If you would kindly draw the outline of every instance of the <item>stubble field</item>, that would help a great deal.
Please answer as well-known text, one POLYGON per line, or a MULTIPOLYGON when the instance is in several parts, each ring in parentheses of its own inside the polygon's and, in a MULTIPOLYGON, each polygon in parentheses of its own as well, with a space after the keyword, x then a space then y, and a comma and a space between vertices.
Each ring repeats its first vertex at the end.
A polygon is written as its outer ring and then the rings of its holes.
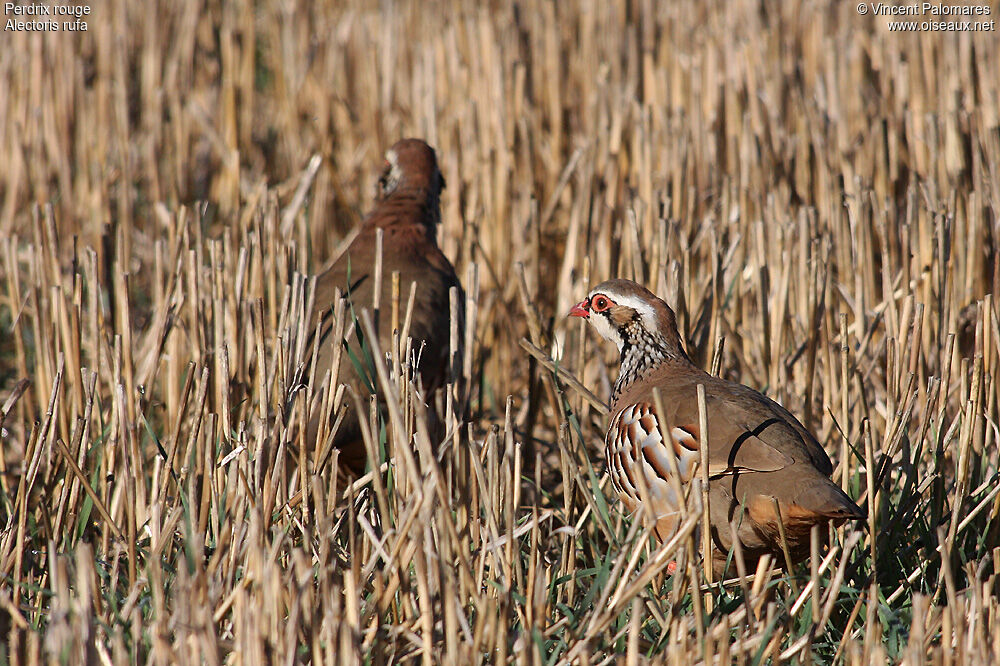
POLYGON ((922 662, 984 664, 1000 659, 998 417, 1000 246, 1000 46, 996 32, 890 33, 885 19, 840 2, 460 2, 109 2, 94 5, 86 33, 0 34, 0 601, 0 660, 12 663, 598 663, 922 662), (830 549, 795 569, 763 568, 740 580, 703 585, 696 537, 660 548, 642 519, 624 515, 603 470, 604 407, 617 371, 614 351, 566 313, 595 283, 611 277, 635 278, 672 304, 692 359, 779 400, 813 430, 835 463, 834 477, 869 515, 832 533, 830 549), (439 239, 465 285, 469 325, 445 395, 437 396, 448 436, 432 439, 420 401, 392 363, 380 385, 389 411, 372 415, 371 450, 385 464, 358 480, 338 478, 331 453, 300 435, 315 381, 301 364, 308 282, 369 208, 384 150, 402 136, 420 136, 436 147, 446 182, 439 239))

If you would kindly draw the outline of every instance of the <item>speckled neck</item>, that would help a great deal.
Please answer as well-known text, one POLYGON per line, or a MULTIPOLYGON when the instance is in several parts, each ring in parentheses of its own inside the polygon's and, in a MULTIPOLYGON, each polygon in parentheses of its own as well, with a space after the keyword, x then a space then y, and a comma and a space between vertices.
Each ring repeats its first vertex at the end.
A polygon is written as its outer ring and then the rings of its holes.
POLYGON ((676 360, 684 354, 673 349, 665 337, 658 333, 648 331, 637 321, 632 321, 629 325, 620 331, 624 340, 621 353, 621 366, 619 375, 611 395, 612 404, 629 387, 666 361, 676 360))

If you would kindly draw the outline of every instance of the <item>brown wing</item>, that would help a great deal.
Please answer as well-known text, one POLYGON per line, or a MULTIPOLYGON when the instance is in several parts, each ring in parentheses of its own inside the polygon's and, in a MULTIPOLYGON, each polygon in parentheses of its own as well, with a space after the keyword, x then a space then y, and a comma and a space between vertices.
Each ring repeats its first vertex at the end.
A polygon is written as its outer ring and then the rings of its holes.
MULTIPOLYGON (((388 350, 392 337, 392 322, 390 314, 392 305, 392 273, 397 270, 400 275, 400 318, 404 316, 411 283, 416 282, 414 311, 409 332, 414 341, 414 350, 424 343, 420 366, 420 374, 426 389, 431 390, 441 385, 446 377, 449 333, 449 289, 453 286, 459 287, 459 302, 465 301, 452 265, 418 225, 386 227, 383 239, 383 272, 381 294, 382 311, 379 319, 378 332, 380 348, 388 350)), ((328 339, 334 329, 332 310, 334 291, 338 288, 349 297, 357 315, 364 309, 371 309, 373 303, 375 252, 375 228, 367 225, 338 262, 318 278, 312 329, 320 322, 320 355, 318 367, 327 368, 332 361, 333 352, 328 339)), ((354 373, 353 367, 345 359, 341 372, 354 373)))
MULTIPOLYGON (((366 220, 346 253, 332 266, 318 277, 307 350, 311 350, 318 329, 317 382, 322 381, 333 362, 335 341, 334 296, 337 288, 350 299, 354 315, 360 317, 363 310, 372 308, 375 283, 376 228, 383 228, 383 270, 378 327, 379 348, 384 352, 390 349, 392 338, 392 272, 400 273, 400 319, 405 315, 411 283, 416 283, 415 299, 409 334, 413 341, 412 348, 419 358, 418 372, 425 390, 429 393, 443 384, 448 375, 450 300, 449 289, 453 286, 459 287, 459 303, 464 305, 464 295, 451 264, 434 242, 432 227, 425 224, 419 208, 399 206, 393 200, 385 200, 366 220)), ((376 381, 365 360, 356 331, 351 331, 348 340, 351 353, 342 355, 337 383, 347 383, 363 396, 376 381), (363 381, 358 366, 366 376, 363 381)), ((365 455, 355 408, 350 402, 335 440, 350 468, 357 474, 364 469, 365 455)), ((308 423, 308 438, 314 438, 318 430, 318 416, 308 423)), ((351 324, 349 319, 344 325, 347 332, 351 324)), ((347 317, 353 317, 349 307, 347 317)))
POLYGON ((727 418, 743 427, 753 429, 758 428, 766 422, 771 422, 770 426, 762 429, 758 437, 797 461, 807 463, 825 476, 829 476, 834 469, 827 453, 811 433, 791 413, 778 403, 748 387, 730 382, 724 382, 731 390, 731 399, 727 400, 723 410, 727 418))
POLYGON ((705 385, 710 473, 715 475, 734 470, 769 472, 786 468, 794 462, 805 462, 828 476, 831 470, 829 458, 818 443, 792 415, 771 400, 747 387, 711 376, 690 365, 681 368, 665 365, 648 378, 645 389, 626 391, 612 408, 648 399, 649 386, 659 386, 668 422, 689 432, 696 432, 699 424, 697 390, 698 383, 705 385))

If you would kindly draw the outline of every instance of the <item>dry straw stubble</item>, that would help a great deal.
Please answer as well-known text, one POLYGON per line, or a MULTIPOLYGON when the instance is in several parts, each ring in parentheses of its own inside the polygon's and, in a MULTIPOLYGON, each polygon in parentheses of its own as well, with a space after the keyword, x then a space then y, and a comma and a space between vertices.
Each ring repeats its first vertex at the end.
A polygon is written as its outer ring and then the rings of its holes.
MULTIPOLYGON (((971 664, 996 659, 997 514, 998 218, 1000 150, 997 42, 993 33, 889 34, 881 18, 857 16, 854 3, 497 3, 488 8, 455 1, 429 12, 421 3, 131 3, 113 0, 96 7, 87 34, 4 34, 0 60, 0 369, 3 439, 0 460, 0 592, 8 659, 133 662, 388 661, 462 662, 639 660, 652 653, 689 661, 921 659, 955 652, 971 664), (563 314, 593 283, 612 276, 636 278, 672 303, 693 356, 706 368, 723 337, 720 372, 768 392, 802 418, 836 460, 836 477, 869 513, 867 530, 833 534, 830 550, 790 576, 764 566, 739 583, 702 588, 694 539, 655 551, 641 519, 628 520, 608 493, 600 455, 605 415, 561 375, 568 369, 598 396, 606 397, 615 359, 563 314), (301 363, 310 293, 304 276, 326 262, 369 203, 382 150, 404 134, 422 136, 437 148, 446 179, 440 241, 463 277, 473 318, 450 392, 442 401, 449 441, 434 441, 402 362, 383 367, 377 378, 390 418, 374 413, 366 436, 377 472, 346 484, 322 450, 292 436, 311 408, 336 402, 301 363), (678 575, 663 575, 667 555, 680 555, 678 575)), ((397 311, 405 319, 407 286, 401 284, 397 311)))

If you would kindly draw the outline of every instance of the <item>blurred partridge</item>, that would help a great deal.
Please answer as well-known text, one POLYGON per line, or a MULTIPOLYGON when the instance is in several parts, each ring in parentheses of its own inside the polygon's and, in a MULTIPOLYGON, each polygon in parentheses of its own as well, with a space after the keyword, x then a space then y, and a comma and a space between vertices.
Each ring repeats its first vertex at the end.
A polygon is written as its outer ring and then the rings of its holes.
MULTIPOLYGON (((403 139, 388 149, 374 209, 363 219, 356 237, 332 266, 317 276, 315 305, 311 318, 311 331, 319 330, 319 348, 316 377, 318 382, 332 367, 334 356, 334 299, 337 288, 350 301, 345 316, 351 318, 351 308, 360 319, 362 309, 372 309, 375 284, 376 234, 380 228, 383 233, 380 315, 377 324, 378 343, 383 353, 392 348, 392 273, 399 272, 400 318, 404 316, 412 283, 416 283, 415 298, 409 332, 415 357, 419 360, 417 371, 427 397, 447 380, 449 352, 450 287, 457 287, 462 302, 461 287, 453 266, 437 245, 437 227, 441 218, 439 202, 445 181, 439 170, 434 150, 421 139, 403 139)), ((340 450, 340 463, 356 475, 365 469, 366 455, 356 410, 351 403, 332 443, 340 450)), ((342 354, 337 382, 349 384, 367 405, 369 389, 346 352, 342 354)), ((350 346, 356 358, 364 362, 356 332, 351 335, 350 346)), ((315 415, 308 426, 308 438, 316 439, 320 415, 315 415)), ((349 320, 344 330, 351 329, 349 320)))
POLYGON ((863 518, 865 514, 831 479, 831 460, 811 433, 785 408, 751 388, 710 375, 692 363, 681 346, 674 313, 664 301, 633 281, 614 279, 598 284, 569 314, 587 319, 602 337, 615 343, 621 354, 621 370, 611 395, 610 423, 605 440, 608 469, 617 494, 631 512, 647 501, 656 520, 656 534, 664 542, 678 530, 684 509, 683 498, 677 497, 670 478, 673 457, 683 490, 698 473, 701 446, 708 446, 711 536, 713 543, 713 569, 717 577, 725 574, 727 556, 733 546, 730 522, 734 527, 750 572, 763 554, 771 554, 779 563, 784 561, 778 520, 782 521, 792 562, 800 561, 809 555, 811 526, 863 518), (704 385, 709 441, 699 432, 697 385, 704 385), (656 413, 653 387, 660 388, 664 415, 656 413), (662 441, 660 424, 670 424, 672 445, 662 441))

